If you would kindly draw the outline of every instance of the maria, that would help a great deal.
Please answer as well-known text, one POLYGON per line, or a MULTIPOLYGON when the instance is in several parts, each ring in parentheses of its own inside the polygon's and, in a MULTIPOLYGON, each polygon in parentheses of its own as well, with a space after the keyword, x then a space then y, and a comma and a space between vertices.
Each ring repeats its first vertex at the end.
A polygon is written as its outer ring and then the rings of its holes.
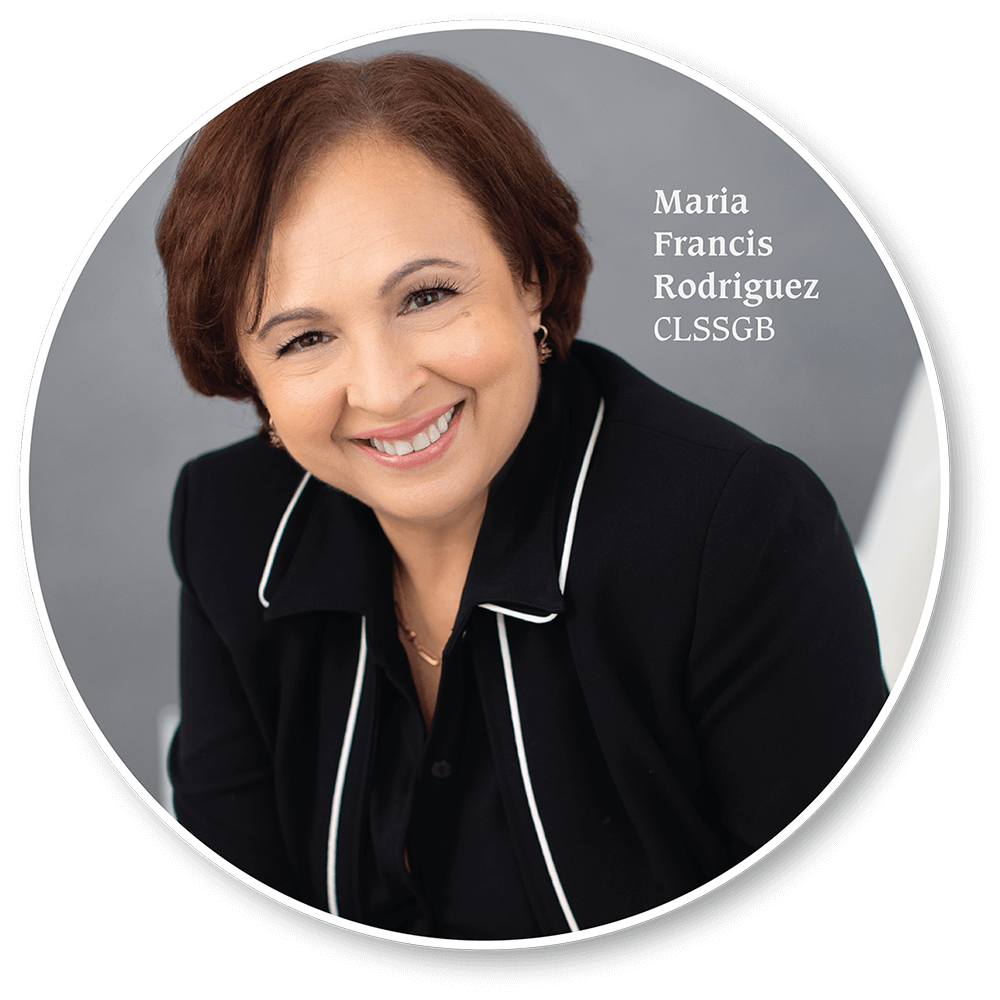
POLYGON ((729 195, 727 187, 723 186, 719 192, 705 195, 690 193, 683 195, 681 189, 674 189, 668 198, 662 188, 655 191, 656 199, 654 214, 748 214, 747 200, 745 195, 741 193, 729 195))

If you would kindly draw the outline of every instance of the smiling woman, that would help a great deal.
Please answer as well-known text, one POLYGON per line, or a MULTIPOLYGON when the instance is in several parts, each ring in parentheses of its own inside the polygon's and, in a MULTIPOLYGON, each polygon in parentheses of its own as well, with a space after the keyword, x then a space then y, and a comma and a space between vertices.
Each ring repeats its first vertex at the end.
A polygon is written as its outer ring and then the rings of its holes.
POLYGON ((594 927, 648 910, 701 886, 772 839, 823 790, 865 736, 886 697, 869 600, 834 501, 802 462, 654 384, 610 352, 575 340, 590 263, 573 197, 520 117, 488 87, 445 61, 399 53, 365 62, 329 61, 294 71, 233 106, 201 132, 188 149, 158 229, 172 340, 187 379, 198 392, 254 401, 262 422, 261 436, 188 463, 177 486, 170 539, 182 584, 181 721, 169 755, 177 816, 198 838, 248 874, 302 901, 360 923, 428 937, 520 939, 594 927))

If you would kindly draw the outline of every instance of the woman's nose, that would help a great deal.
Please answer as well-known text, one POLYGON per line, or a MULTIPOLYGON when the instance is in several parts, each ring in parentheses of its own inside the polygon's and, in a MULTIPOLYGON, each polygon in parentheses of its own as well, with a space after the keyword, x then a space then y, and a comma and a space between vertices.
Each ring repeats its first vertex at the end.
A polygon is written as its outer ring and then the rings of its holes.
POLYGON ((352 346, 347 395, 348 406, 385 418, 398 417, 407 413, 411 399, 418 389, 427 382, 428 376, 404 344, 390 334, 379 333, 357 338, 352 346))

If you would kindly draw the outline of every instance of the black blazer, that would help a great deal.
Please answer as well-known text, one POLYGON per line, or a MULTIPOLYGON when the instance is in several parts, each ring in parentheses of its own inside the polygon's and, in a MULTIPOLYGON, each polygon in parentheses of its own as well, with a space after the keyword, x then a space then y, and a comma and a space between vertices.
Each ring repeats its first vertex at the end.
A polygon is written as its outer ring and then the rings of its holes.
MULTIPOLYGON (((710 880, 774 837, 822 791, 860 743, 887 697, 868 595, 834 502, 815 474, 795 458, 658 386, 604 349, 577 342, 568 362, 546 365, 536 414, 515 454, 494 481, 452 639, 466 643, 482 695, 486 726, 519 869, 539 925, 548 934, 603 924, 660 905, 710 880)), ((178 482, 170 534, 182 584, 181 723, 169 757, 178 819, 203 842, 256 879, 309 904, 364 921, 357 871, 373 747, 378 664, 396 635, 391 600, 391 551, 369 508, 310 477, 288 456, 253 438, 187 464, 178 482)))

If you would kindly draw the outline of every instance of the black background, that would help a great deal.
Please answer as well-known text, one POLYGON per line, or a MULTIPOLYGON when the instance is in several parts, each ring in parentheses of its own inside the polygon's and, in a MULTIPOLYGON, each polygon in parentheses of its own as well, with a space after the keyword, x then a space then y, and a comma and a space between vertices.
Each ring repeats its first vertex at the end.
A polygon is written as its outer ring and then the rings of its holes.
MULTIPOLYGON (((960 25, 873 29, 862 21, 797 28, 795 14, 727 18, 707 10, 705 25, 665 14, 642 25, 573 22, 664 53, 718 80, 765 111, 813 152, 847 190, 881 236, 912 294, 933 352, 944 399, 952 461, 951 530, 940 595, 921 655, 895 710, 864 760, 811 822, 748 873, 703 900, 626 932, 572 945, 512 952, 464 952, 390 944, 339 930, 274 903, 224 875, 180 840, 144 806, 99 750, 64 689, 35 617, 26 577, 21 578, 27 645, 19 653, 21 629, 9 632, 19 686, 7 708, 12 740, 8 870, 14 884, 25 881, 20 935, 61 957, 47 975, 95 973, 108 984, 148 972, 168 983, 269 981, 297 990, 338 988, 356 972, 376 982, 484 980, 507 987, 536 976, 638 987, 651 974, 663 988, 692 981, 710 992, 732 982, 768 989, 783 981, 876 983, 900 975, 900 962, 916 971, 947 970, 956 985, 975 965, 960 957, 976 949, 986 924, 972 904, 982 889, 986 808, 983 717, 968 708, 984 699, 985 654, 975 645, 973 608, 982 569, 981 403, 972 387, 986 360, 989 276, 977 271, 990 257, 984 158, 985 104, 963 68, 974 64, 973 29, 960 25)), ((25 56, 10 160, 14 179, 6 215, 15 264, 7 301, 8 346, 23 356, 22 399, 50 312, 82 247, 120 192, 161 148, 210 106, 261 74, 328 43, 392 25, 366 22, 339 34, 316 23, 295 32, 273 23, 194 30, 184 22, 167 22, 129 42, 83 42, 64 21, 65 34, 40 58, 25 56)))

